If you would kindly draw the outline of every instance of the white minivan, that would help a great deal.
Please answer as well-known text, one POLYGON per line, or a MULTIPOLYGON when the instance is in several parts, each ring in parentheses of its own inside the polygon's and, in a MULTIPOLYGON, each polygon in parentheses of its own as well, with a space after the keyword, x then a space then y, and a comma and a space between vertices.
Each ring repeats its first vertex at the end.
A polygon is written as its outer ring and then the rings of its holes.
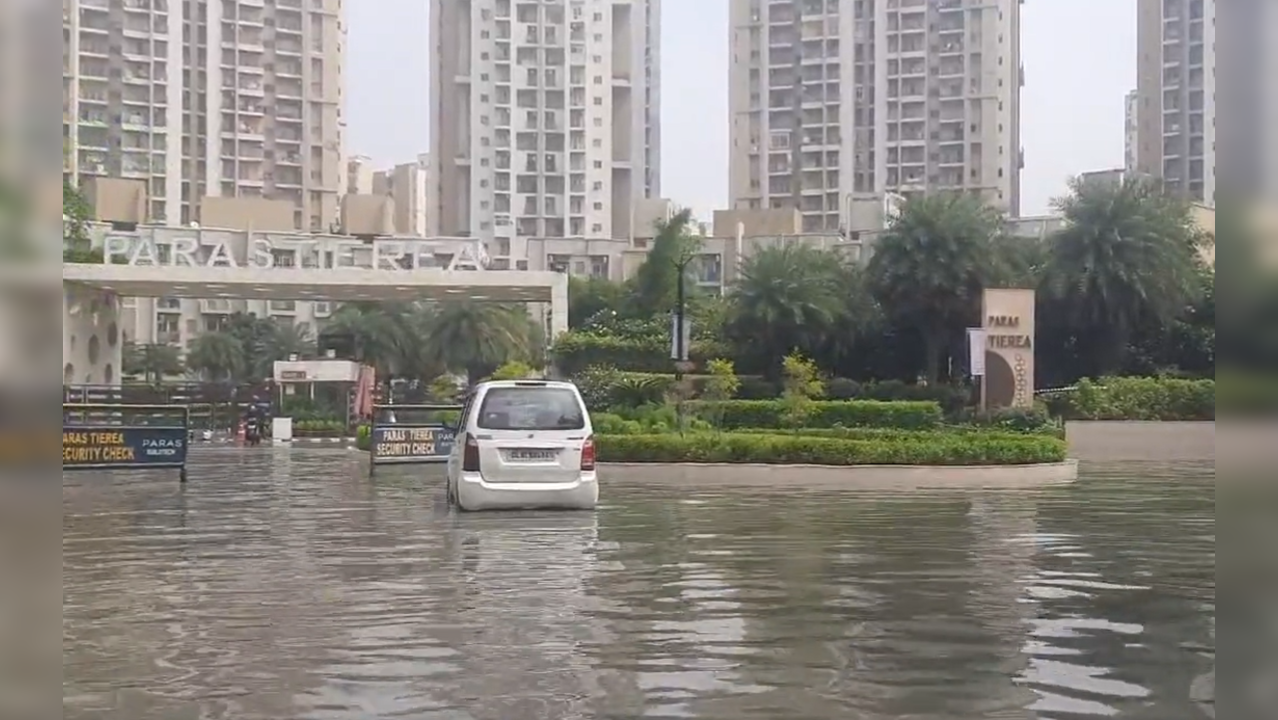
POLYGON ((459 420, 456 438, 447 464, 448 501, 465 511, 512 509, 593 509, 599 502, 593 433, 589 414, 577 388, 572 383, 534 380, 481 382, 467 394, 459 420))

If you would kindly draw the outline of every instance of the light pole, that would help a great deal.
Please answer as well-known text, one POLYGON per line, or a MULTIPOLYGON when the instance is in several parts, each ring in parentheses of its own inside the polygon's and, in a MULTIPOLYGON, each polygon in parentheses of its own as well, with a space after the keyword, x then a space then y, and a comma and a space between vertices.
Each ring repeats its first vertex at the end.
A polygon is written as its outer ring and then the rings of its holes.
POLYGON ((676 308, 673 326, 673 350, 672 354, 675 361, 675 374, 676 382, 681 382, 689 359, 689 348, 685 347, 686 299, 686 270, 694 255, 685 252, 675 263, 678 272, 677 281, 676 308))

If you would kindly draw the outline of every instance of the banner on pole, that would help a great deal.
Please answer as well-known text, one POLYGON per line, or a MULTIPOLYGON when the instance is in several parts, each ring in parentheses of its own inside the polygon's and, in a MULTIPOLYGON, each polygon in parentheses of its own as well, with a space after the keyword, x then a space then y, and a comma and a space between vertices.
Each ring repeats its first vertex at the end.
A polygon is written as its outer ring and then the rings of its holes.
POLYGON ((986 330, 982 328, 969 328, 967 332, 969 349, 969 365, 971 377, 983 377, 985 373, 985 358, 986 330))
POLYGON ((689 361, 692 331, 692 320, 675 312, 671 318, 671 341, 670 356, 673 361, 689 361))

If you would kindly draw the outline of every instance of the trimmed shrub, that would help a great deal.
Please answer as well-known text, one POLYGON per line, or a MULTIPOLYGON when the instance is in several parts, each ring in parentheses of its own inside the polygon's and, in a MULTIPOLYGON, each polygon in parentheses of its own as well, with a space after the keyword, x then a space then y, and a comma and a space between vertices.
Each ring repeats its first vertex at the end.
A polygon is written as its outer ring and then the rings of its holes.
POLYGON ((841 466, 858 465, 1007 465, 1061 462, 1066 458, 1066 444, 1062 439, 1038 435, 987 436, 979 434, 929 434, 915 438, 854 439, 785 434, 733 433, 697 433, 693 434, 599 435, 595 437, 600 462, 813 464, 841 466))
POLYGON ((1000 430, 1009 432, 1054 434, 1063 436, 1064 430, 1063 424, 1049 414, 1047 403, 1038 402, 1033 408, 1009 408, 990 411, 982 413, 970 408, 954 419, 966 426, 982 429, 1000 430))
MULTIPOLYGON (((845 427, 889 427, 907 429, 926 429, 938 427, 944 419, 940 407, 936 402, 827 401, 812 401, 810 414, 805 417, 805 426, 814 428, 845 427)), ((786 407, 781 400, 733 400, 721 403, 692 402, 687 404, 688 410, 702 417, 721 418, 721 428, 726 429, 751 428, 785 428, 784 420, 786 407)))
MULTIPOLYGON (((607 434, 651 434, 669 432, 679 432, 680 426, 678 415, 674 407, 667 405, 652 405, 630 410, 623 409, 615 413, 592 413, 592 423, 596 433, 607 434)), ((692 431, 708 431, 713 429, 709 423, 699 418, 686 418, 686 429, 692 431)))
POLYGON ((1215 419, 1215 380, 1195 380, 1175 378, 1135 377, 1108 377, 1096 380, 1082 379, 1075 388, 1060 395, 1054 401, 1055 408, 1067 419, 1086 420, 1179 421, 1210 421, 1215 419))

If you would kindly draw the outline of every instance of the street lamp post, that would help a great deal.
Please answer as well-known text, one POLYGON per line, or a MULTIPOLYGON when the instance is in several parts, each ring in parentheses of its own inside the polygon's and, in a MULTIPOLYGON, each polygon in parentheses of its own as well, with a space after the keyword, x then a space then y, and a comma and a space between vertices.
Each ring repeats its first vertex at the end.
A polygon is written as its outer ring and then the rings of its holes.
POLYGON ((685 347, 686 307, 686 270, 693 257, 689 255, 685 255, 675 262, 678 273, 677 281, 676 312, 673 328, 674 337, 673 342, 676 382, 682 382, 684 370, 688 361, 689 348, 685 347))

